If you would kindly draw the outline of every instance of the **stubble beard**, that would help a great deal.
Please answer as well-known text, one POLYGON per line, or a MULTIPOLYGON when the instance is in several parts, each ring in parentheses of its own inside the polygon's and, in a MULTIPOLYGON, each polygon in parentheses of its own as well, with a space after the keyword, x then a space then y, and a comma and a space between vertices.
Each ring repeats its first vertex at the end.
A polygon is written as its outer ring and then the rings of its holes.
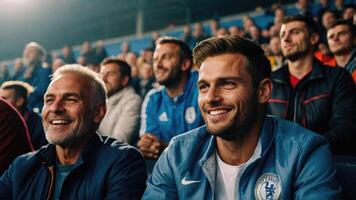
MULTIPOLYGON (((254 126, 258 120, 258 109, 257 111, 258 102, 256 97, 255 95, 248 99, 245 103, 246 107, 245 108, 245 112, 242 117, 241 114, 237 114, 226 127, 222 128, 221 130, 215 131, 211 130, 208 125, 207 128, 207 132, 212 135, 214 135, 228 141, 237 141, 241 144, 244 140, 249 134, 251 130, 254 126)), ((240 111, 241 113, 241 108, 240 111)))

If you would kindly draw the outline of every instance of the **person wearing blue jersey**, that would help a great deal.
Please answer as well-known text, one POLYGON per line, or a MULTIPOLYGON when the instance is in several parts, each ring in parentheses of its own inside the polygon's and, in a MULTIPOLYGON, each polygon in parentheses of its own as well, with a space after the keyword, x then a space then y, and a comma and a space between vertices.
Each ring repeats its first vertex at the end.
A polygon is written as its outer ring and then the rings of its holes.
POLYGON ((197 88, 197 81, 198 73, 192 71, 192 54, 188 45, 182 41, 171 37, 163 37, 156 41, 156 48, 153 57, 153 64, 155 77, 157 81, 161 86, 160 88, 151 90, 146 96, 142 106, 141 115, 140 139, 137 145, 146 158, 158 158, 161 153, 166 147, 172 137, 198 127, 204 123, 200 114, 197 99, 198 95, 197 88))

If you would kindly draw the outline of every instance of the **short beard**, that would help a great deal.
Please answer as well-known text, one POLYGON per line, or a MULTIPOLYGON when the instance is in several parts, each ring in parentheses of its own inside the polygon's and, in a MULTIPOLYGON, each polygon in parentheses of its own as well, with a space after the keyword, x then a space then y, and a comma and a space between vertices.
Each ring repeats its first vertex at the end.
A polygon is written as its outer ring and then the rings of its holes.
POLYGON ((245 117, 241 119, 241 116, 236 117, 233 122, 230 123, 226 128, 214 133, 208 128, 207 127, 207 132, 212 135, 214 135, 228 141, 236 141, 240 143, 242 143, 244 140, 249 134, 251 130, 259 119, 258 108, 257 110, 258 104, 256 94, 252 94, 254 95, 247 101, 246 100, 247 106, 247 107, 245 111, 245 117))
POLYGON ((308 52, 306 51, 302 52, 298 52, 294 54, 286 56, 284 57, 287 59, 291 61, 292 62, 293 62, 300 59, 301 58, 302 58, 306 55, 307 55, 308 52))

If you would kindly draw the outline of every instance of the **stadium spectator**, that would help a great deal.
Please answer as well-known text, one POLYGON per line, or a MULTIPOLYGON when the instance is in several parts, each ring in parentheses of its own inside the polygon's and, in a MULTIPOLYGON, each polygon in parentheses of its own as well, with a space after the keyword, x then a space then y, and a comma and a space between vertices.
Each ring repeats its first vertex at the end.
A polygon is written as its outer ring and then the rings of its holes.
POLYGON ((99 76, 86 68, 76 65, 66 65, 56 71, 44 97, 45 103, 43 110, 43 123, 47 140, 51 143, 38 151, 18 157, 0 179, 0 199, 120 199, 140 199, 145 187, 146 172, 143 157, 136 149, 125 144, 120 144, 116 140, 98 135, 96 131, 106 111, 106 97, 105 86, 99 76))
POLYGON ((237 26, 233 25, 234 26, 230 26, 228 30, 229 30, 230 35, 237 36, 241 36, 241 38, 244 34, 243 30, 241 30, 241 28, 237 26))
POLYGON ((0 90, 0 97, 4 99, 17 109, 24 119, 28 128, 29 133, 31 137, 31 141, 33 145, 34 149, 38 149, 42 146, 48 143, 45 136, 42 124, 42 119, 40 115, 28 109, 27 104, 27 99, 29 95, 33 90, 32 86, 24 82, 20 81, 7 81, 2 84, 0 90))
POLYGON ((152 64, 148 62, 144 62, 139 68, 139 76, 132 79, 132 85, 134 88, 137 94, 139 94, 143 99, 145 96, 148 92, 149 91, 155 87, 156 83, 153 72, 153 68, 152 64))
POLYGON ((13 70, 13 74, 11 78, 11 80, 17 80, 21 79, 21 78, 23 75, 25 68, 21 58, 16 58, 14 62, 13 70))
POLYGON ((217 19, 212 19, 211 21, 210 19, 209 26, 211 35, 216 37, 220 36, 218 34, 219 29, 221 28, 219 24, 219 20, 217 19))
POLYGON ((158 158, 171 139, 173 137, 202 125, 203 121, 200 114, 197 102, 197 98, 198 92, 196 86, 197 72, 191 72, 192 64, 191 51, 187 44, 180 40, 168 37, 162 37, 157 41, 153 59, 153 64, 155 77, 158 83, 163 86, 158 89, 153 89, 147 94, 143 103, 141 114, 140 141, 139 139, 138 146, 146 158, 158 158))
POLYGON ((82 46, 80 54, 81 57, 84 57, 85 60, 87 65, 90 63, 96 63, 100 64, 98 60, 97 62, 96 56, 94 50, 93 50, 90 42, 86 41, 85 41, 82 46))
POLYGON ((129 42, 125 42, 127 41, 123 42, 122 43, 120 47, 120 52, 117 57, 122 60, 125 60, 126 59, 126 55, 130 52, 130 47, 129 42))
POLYGON ((223 27, 221 27, 221 29, 220 27, 216 33, 216 37, 221 37, 222 36, 229 35, 229 33, 227 29, 223 27))
POLYGON ((356 29, 355 25, 351 21, 345 20, 339 20, 333 25, 329 28, 327 34, 328 42, 331 51, 335 56, 337 66, 342 67, 349 71, 353 78, 355 85, 356 83, 356 29))
POLYGON ((300 124, 305 127, 322 135, 329 141, 334 154, 352 154, 356 155, 355 146, 356 148, 356 114, 356 89, 351 77, 345 69, 325 66, 313 57, 313 52, 318 41, 318 35, 315 24, 312 19, 299 15, 288 16, 284 19, 280 35, 282 51, 287 63, 276 71, 272 73, 273 87, 272 97, 269 101, 266 112, 300 124))
POLYGON ((104 43, 102 40, 98 40, 95 45, 95 52, 96 58, 98 62, 99 63, 100 63, 107 57, 108 57, 107 51, 106 51, 104 43))
POLYGON ((356 6, 353 4, 348 4, 347 6, 346 4, 343 10, 342 18, 345 20, 348 20, 353 21, 353 19, 356 14, 356 6))
POLYGON ((83 66, 87 66, 87 62, 85 57, 84 56, 80 56, 77 58, 77 62, 78 64, 83 66))
MULTIPOLYGON (((1 98, 0 99, 0 177, 15 158, 20 155, 34 150, 31 141, 26 124, 24 120, 14 107, 1 98)), ((3 187, 0 183, 0 191, 2 187, 3 187)))
POLYGON ((270 42, 268 40, 268 38, 266 38, 261 35, 261 31, 257 26, 253 25, 251 26, 250 27, 248 31, 248 35, 247 37, 258 44, 262 44, 270 42))
POLYGON ((125 61, 128 63, 131 68, 131 77, 137 77, 139 73, 139 71, 137 63, 137 56, 134 52, 130 52, 126 54, 125 61))
POLYGON ((86 66, 93 71, 97 73, 101 72, 100 71, 100 65, 99 61, 96 57, 93 57, 89 58, 85 58, 86 66))
POLYGON ((10 76, 9 69, 8 71, 8 66, 4 63, 0 63, 0 84, 1 84, 6 81, 10 80, 11 77, 10 76))
POLYGON ((147 187, 143 199, 261 199, 340 199, 341 188, 335 181, 336 176, 332 161, 329 147, 322 137, 296 124, 265 115, 265 106, 271 94, 272 87, 269 62, 261 48, 248 40, 231 36, 218 38, 212 38, 201 43, 194 49, 194 61, 200 67, 198 83, 199 93, 199 106, 206 125, 182 135, 175 137, 159 159, 152 173, 147 182, 147 187))
POLYGON ((27 103, 29 109, 35 111, 33 112, 39 113, 43 106, 43 96, 47 88, 50 81, 51 68, 45 66, 43 63, 46 53, 45 49, 37 43, 31 42, 26 45, 24 49, 23 56, 23 60, 26 67, 22 77, 19 79, 28 83, 36 89, 29 95, 28 101, 28 105, 27 103))
POLYGON ((68 45, 64 45, 62 49, 62 53, 61 58, 65 64, 72 64, 76 63, 76 61, 73 54, 71 46, 68 45))
POLYGON ((204 31, 203 24, 201 23, 195 23, 194 25, 193 34, 192 32, 193 42, 194 46, 201 41, 202 41, 210 37, 210 35, 206 34, 204 31))
POLYGON ((319 26, 320 43, 321 42, 327 45, 327 41, 326 34, 327 30, 331 27, 334 22, 335 24, 335 22, 337 18, 334 12, 330 10, 324 10, 324 11, 321 15, 319 26))
POLYGON ((183 27, 183 32, 181 37, 180 38, 182 41, 189 45, 190 48, 193 48, 195 44, 194 41, 192 34, 191 26, 188 24, 183 27))
POLYGON ((311 6, 310 2, 312 2, 309 0, 297 0, 293 9, 289 11, 289 14, 299 14, 304 15, 310 17, 312 17, 312 13, 311 6))
POLYGON ((131 77, 131 67, 124 61, 117 59, 105 59, 101 64, 100 73, 105 83, 108 93, 107 108, 107 112, 99 127, 99 131, 102 135, 109 136, 116 139, 121 142, 125 142, 129 144, 133 144, 137 141, 138 137, 140 115, 140 111, 142 100, 139 95, 136 94, 134 89, 129 85, 131 77))
POLYGON ((66 64, 61 58, 56 58, 55 60, 54 58, 51 68, 51 72, 53 73, 59 68, 66 64))
POLYGON ((280 40, 279 36, 272 36, 269 43, 270 50, 271 54, 267 57, 270 61, 271 63, 271 67, 272 71, 274 71, 280 67, 281 67, 284 61, 283 55, 282 52, 280 40))

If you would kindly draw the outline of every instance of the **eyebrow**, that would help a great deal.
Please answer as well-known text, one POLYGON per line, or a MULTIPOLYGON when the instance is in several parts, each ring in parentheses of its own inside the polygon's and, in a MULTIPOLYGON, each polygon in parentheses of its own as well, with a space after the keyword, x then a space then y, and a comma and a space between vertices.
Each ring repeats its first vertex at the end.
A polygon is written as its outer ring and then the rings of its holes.
MULTIPOLYGON (((73 97, 80 98, 81 96, 79 94, 75 93, 65 93, 61 96, 64 98, 73 97)), ((44 98, 55 97, 55 95, 51 93, 47 93, 49 94, 45 94, 44 98)))
MULTIPOLYGON (((216 79, 216 82, 224 81, 228 80, 232 80, 238 82, 242 82, 242 78, 238 77, 232 77, 229 76, 225 77, 220 77, 216 79)), ((202 83, 206 83, 207 81, 203 79, 199 80, 198 79, 198 84, 202 83)))

